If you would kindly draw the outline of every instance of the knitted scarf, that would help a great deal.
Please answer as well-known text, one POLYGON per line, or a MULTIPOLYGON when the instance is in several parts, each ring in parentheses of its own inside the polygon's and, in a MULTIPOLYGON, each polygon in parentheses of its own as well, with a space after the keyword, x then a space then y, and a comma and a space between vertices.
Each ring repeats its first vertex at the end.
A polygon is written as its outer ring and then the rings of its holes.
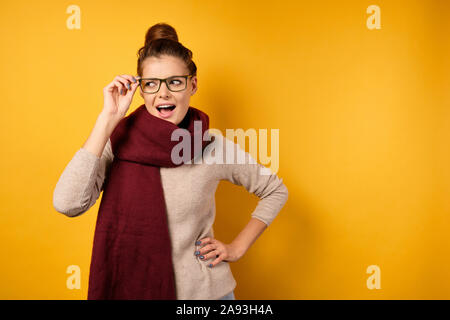
MULTIPOLYGON (((139 299, 172 300, 177 298, 171 252, 171 242, 169 233, 165 201, 160 174, 160 167, 176 167, 184 163, 176 164, 171 159, 172 148, 181 142, 179 135, 176 142, 171 140, 172 132, 176 129, 189 131, 191 149, 190 160, 198 156, 211 141, 202 139, 209 126, 209 118, 207 114, 193 107, 189 107, 187 114, 178 126, 170 122, 152 115, 143 104, 128 116, 121 119, 110 137, 114 157, 109 174, 105 179, 103 194, 98 213, 94 237, 89 279, 88 300, 99 299, 139 299), (201 121, 201 130, 194 130, 194 121, 201 121), (194 147, 194 140, 202 141, 201 146, 194 147)), ((184 149, 178 154, 182 157, 184 149)))

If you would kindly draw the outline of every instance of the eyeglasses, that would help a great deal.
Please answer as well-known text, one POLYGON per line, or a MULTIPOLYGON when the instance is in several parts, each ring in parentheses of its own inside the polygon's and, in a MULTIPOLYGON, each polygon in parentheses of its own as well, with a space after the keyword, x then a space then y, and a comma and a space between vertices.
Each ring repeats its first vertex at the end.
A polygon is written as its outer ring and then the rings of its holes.
POLYGON ((173 76, 165 79, 153 78, 142 78, 138 79, 140 86, 141 90, 145 93, 155 93, 159 91, 162 82, 165 82, 168 89, 173 92, 176 92, 185 90, 187 86, 187 79, 193 77, 193 75, 183 75, 181 76, 173 76))

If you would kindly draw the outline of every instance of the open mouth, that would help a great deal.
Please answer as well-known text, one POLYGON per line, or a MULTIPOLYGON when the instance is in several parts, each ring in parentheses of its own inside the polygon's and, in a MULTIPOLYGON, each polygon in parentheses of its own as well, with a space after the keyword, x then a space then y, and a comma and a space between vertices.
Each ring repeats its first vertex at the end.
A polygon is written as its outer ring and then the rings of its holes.
POLYGON ((176 107, 176 105, 168 105, 164 106, 160 106, 156 107, 156 108, 161 116, 166 118, 171 116, 173 113, 176 107))

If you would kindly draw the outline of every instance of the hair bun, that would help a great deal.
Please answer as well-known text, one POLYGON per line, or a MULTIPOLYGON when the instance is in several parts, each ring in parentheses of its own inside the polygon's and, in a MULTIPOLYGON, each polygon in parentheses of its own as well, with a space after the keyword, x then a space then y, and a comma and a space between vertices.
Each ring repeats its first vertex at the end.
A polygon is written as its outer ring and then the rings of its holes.
POLYGON ((190 75, 196 76, 197 68, 192 58, 192 52, 178 41, 178 36, 176 31, 173 27, 166 23, 161 22, 154 25, 149 28, 146 33, 144 46, 139 49, 137 53, 138 60, 137 65, 137 75, 143 77, 144 61, 149 57, 154 57, 159 58, 162 56, 166 55, 178 58, 184 62, 190 75))
POLYGON ((149 28, 149 29, 146 34, 145 39, 145 47, 149 46, 152 41, 159 39, 167 39, 178 42, 178 37, 176 31, 173 27, 166 23, 158 23, 149 28))

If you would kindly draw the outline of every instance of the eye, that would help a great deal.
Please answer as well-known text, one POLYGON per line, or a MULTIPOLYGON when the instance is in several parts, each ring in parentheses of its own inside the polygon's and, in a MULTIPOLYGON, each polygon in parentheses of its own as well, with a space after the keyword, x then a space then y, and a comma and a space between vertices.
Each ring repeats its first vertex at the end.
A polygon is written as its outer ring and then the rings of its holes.
POLYGON ((170 81, 171 84, 175 84, 176 85, 181 83, 181 81, 174 79, 170 81))
POLYGON ((156 85, 154 81, 149 81, 145 82, 145 85, 143 86, 151 86, 156 85))

